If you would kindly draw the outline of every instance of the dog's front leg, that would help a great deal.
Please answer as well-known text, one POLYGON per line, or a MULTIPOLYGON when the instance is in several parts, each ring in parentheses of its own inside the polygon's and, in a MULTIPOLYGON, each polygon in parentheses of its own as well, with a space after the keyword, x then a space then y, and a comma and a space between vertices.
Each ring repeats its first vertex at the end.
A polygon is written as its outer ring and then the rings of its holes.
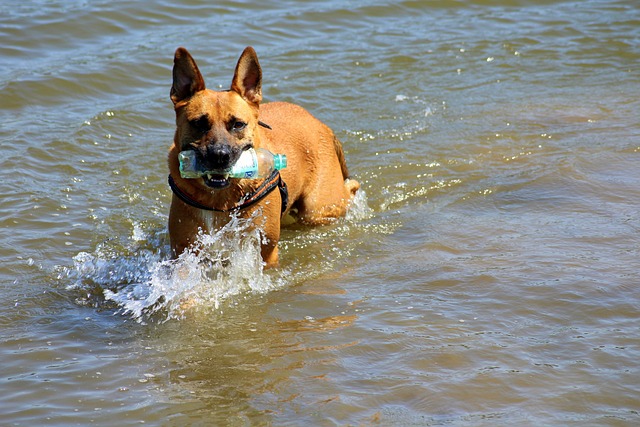
POLYGON ((280 238, 281 226, 281 200, 278 192, 274 191, 253 209, 258 209, 258 213, 253 213, 255 226, 261 229, 263 234, 263 240, 261 244, 261 254, 262 258, 265 263, 267 268, 277 267, 279 258, 278 243, 280 238))
POLYGON ((263 259, 266 265, 264 267, 269 268, 277 267, 279 258, 278 257, 278 251, 277 242, 274 244, 267 244, 262 246, 261 253, 263 259))
POLYGON ((203 223, 197 210, 185 204, 173 195, 169 217, 168 225, 171 249, 173 258, 177 258, 181 254, 188 248, 195 243, 199 229, 203 227, 203 223))

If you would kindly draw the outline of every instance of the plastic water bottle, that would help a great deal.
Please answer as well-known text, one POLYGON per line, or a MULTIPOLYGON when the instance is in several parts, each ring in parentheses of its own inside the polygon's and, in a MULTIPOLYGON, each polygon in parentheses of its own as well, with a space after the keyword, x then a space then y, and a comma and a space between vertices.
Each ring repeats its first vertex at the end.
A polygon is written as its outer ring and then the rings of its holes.
POLYGON ((287 164, 286 155, 282 154, 274 154, 265 149, 258 148, 246 150, 242 153, 238 160, 230 169, 224 170, 208 170, 204 169, 198 160, 195 151, 191 150, 187 150, 180 152, 178 156, 180 164, 180 173, 183 178, 198 178, 205 175, 224 175, 230 178, 251 179, 256 179, 268 177, 275 170, 280 170, 286 168, 287 164))

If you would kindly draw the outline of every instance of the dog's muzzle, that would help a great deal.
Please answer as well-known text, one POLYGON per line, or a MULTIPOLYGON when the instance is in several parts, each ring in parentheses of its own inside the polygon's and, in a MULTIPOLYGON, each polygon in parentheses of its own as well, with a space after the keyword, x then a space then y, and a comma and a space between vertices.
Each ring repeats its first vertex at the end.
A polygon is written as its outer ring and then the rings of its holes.
POLYGON ((235 148, 228 144, 214 143, 206 146, 206 148, 199 153, 202 157, 202 162, 206 169, 215 172, 202 176, 204 182, 208 187, 216 189, 223 189, 230 185, 229 176, 224 172, 231 169, 241 154, 241 150, 235 148))

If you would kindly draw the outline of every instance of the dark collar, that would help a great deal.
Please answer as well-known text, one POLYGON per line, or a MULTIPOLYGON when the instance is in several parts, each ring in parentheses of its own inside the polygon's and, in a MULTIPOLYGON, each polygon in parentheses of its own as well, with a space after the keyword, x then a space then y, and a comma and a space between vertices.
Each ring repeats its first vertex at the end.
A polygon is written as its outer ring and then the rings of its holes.
POLYGON ((228 209, 217 209, 200 203, 193 199, 179 188, 171 175, 168 178, 168 182, 174 194, 185 203, 195 208, 209 211, 222 212, 227 212, 238 211, 249 207, 258 202, 268 195, 277 187, 280 191, 282 205, 281 208, 281 213, 285 213, 288 202, 288 191, 286 185, 282 179, 278 170, 274 170, 269 177, 265 179, 261 185, 253 192, 244 196, 241 200, 232 207, 228 209))

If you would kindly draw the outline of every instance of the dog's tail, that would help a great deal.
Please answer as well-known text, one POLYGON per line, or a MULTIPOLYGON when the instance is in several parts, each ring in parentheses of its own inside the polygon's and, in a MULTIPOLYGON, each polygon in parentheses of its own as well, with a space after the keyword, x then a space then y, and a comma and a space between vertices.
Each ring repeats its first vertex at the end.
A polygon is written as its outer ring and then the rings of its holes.
POLYGON ((335 135, 334 137, 334 146, 340 165, 343 177, 343 179, 347 179, 349 178, 349 174, 344 154, 343 148, 341 143, 335 135))

